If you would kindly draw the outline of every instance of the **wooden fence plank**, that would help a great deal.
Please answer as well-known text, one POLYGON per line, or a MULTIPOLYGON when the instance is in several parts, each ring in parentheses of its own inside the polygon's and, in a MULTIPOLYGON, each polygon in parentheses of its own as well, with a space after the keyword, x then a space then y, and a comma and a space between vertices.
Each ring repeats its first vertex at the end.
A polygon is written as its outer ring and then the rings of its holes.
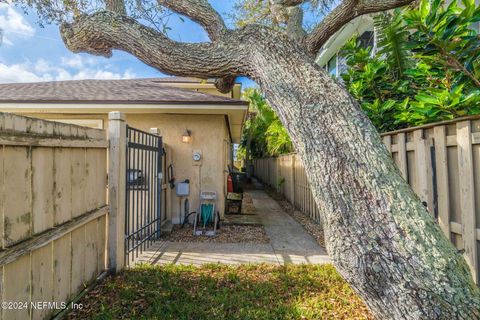
POLYGON ((32 150, 32 202, 33 230, 33 234, 37 234, 52 227, 54 223, 54 148, 36 148, 32 150))
POLYGON ((477 283, 478 279, 478 258, 476 234, 475 200, 474 195, 473 159, 472 150, 470 121, 457 122, 457 137, 458 161, 460 188, 460 201, 462 217, 462 233, 466 258, 471 268, 473 278, 477 283))
POLYGON ((71 289, 71 285, 70 276, 72 263, 71 254, 71 232, 58 239, 53 242, 53 262, 54 284, 54 301, 68 301, 70 296, 71 289))
POLYGON ((384 136, 382 139, 384 144, 389 152, 390 152, 391 154, 392 150, 391 136, 387 135, 389 136, 384 136))
MULTIPOLYGON (((86 179, 87 175, 86 162, 86 158, 85 149, 72 149, 67 151, 70 151, 72 161, 71 164, 71 178, 70 182, 72 189, 71 203, 72 207, 72 217, 75 217, 83 213, 88 211, 88 204, 86 201, 86 179)), ((94 189, 94 186, 90 187, 94 189)), ((102 177, 97 177, 100 179, 102 177)))
POLYGON ((71 219, 72 215, 72 204, 71 197, 72 199, 71 170, 71 162, 72 162, 70 150, 65 148, 54 148, 54 179, 55 183, 54 194, 54 225, 59 225, 71 219))
MULTIPOLYGON (((32 266, 32 286, 31 290, 32 302, 54 301, 53 288, 54 276, 52 271, 53 269, 53 247, 51 242, 50 244, 32 252, 32 256, 31 260, 32 266)), ((52 310, 46 309, 32 309, 32 319, 44 319, 51 318, 47 316, 52 314, 52 310)))
POLYGON ((417 173, 416 177, 417 181, 417 194, 422 201, 426 202, 430 213, 433 215, 434 211, 432 179, 432 167, 430 151, 431 141, 424 138, 424 133, 422 129, 414 131, 415 153, 414 151, 417 173))
POLYGON ((32 207, 31 178, 31 150, 27 147, 9 147, 4 149, 4 183, 5 192, 9 191, 4 198, 4 212, 3 216, 4 224, 4 235, 3 239, 5 248, 10 246, 31 236, 32 230, 31 226, 32 222, 31 211, 32 207))
POLYGON ((399 169, 403 178, 408 181, 408 169, 407 164, 406 143, 406 137, 405 133, 399 133, 397 136, 397 142, 398 162, 399 160, 398 167, 399 169))
POLYGON ((71 232, 71 254, 72 260, 71 283, 71 293, 72 295, 82 290, 86 279, 85 275, 86 253, 86 244, 85 225, 84 225, 76 229, 71 232))
POLYGON ((448 173, 447 153, 446 138, 446 131, 445 126, 439 126, 434 128, 435 148, 436 179, 437 185, 437 198, 438 218, 439 224, 446 236, 450 239, 450 203, 448 173))
MULTIPOLYGON (((30 293, 31 281, 30 277, 31 263, 31 259, 30 254, 26 254, 4 266, 3 301, 8 302, 25 302, 30 303, 30 293)), ((2 319, 29 319, 29 308, 13 308, 11 309, 7 308, 2 310, 3 311, 3 315, 2 319)))

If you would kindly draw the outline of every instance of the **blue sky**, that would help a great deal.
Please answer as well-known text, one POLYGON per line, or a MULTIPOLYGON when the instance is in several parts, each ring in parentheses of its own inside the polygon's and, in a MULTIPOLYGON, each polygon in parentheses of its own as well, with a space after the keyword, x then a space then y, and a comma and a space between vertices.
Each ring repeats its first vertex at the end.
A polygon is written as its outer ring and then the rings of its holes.
MULTIPOLYGON (((116 50, 110 59, 84 54, 74 54, 67 50, 61 40, 57 25, 47 25, 42 29, 37 23, 37 18, 34 12, 25 15, 22 10, 8 5, 0 3, 0 28, 4 30, 3 42, 0 48, 0 83, 17 82, 26 82, 79 79, 110 79, 156 77, 163 76, 160 72, 144 64, 131 55, 116 50)), ((190 42, 208 41, 207 35, 199 26, 188 20, 182 21, 177 17, 171 17, 169 26, 173 29, 168 33, 172 39, 190 42)), ((234 1, 215 0, 210 3, 222 14, 230 11, 234 1)), ((245 87, 254 85, 254 83, 244 77, 241 81, 245 87)))

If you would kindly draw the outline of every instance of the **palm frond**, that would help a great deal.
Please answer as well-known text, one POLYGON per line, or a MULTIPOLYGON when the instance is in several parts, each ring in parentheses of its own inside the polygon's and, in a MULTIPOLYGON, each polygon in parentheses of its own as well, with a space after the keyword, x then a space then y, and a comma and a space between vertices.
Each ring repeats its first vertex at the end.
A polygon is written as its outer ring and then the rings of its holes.
POLYGON ((409 34, 404 24, 401 14, 401 10, 397 9, 392 12, 380 13, 374 17, 374 25, 376 29, 377 39, 378 53, 385 56, 386 60, 392 68, 390 69, 396 72, 395 77, 399 78, 403 77, 404 72, 409 66, 409 51, 406 46, 408 35, 409 34))

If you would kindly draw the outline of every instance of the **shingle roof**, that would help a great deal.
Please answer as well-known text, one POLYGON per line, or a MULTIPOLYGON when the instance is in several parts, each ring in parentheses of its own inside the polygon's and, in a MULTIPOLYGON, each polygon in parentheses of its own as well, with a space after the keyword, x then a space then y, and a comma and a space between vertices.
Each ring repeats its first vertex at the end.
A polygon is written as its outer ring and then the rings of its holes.
POLYGON ((62 81, 30 83, 20 83, 0 84, 0 103, 13 103, 44 102, 56 103, 122 103, 131 104, 135 103, 158 104, 247 104, 244 101, 217 96, 186 89, 177 88, 171 85, 165 85, 165 82, 195 82, 200 80, 184 78, 153 78, 147 79, 103 80, 84 80, 62 81))

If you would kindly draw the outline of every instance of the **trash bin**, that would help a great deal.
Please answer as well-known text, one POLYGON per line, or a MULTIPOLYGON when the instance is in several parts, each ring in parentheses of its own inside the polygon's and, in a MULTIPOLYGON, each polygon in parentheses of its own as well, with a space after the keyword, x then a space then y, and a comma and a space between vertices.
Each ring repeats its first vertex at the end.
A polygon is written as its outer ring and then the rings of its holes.
POLYGON ((230 174, 232 178, 233 184, 233 192, 236 193, 243 193, 245 181, 246 181, 246 173, 242 172, 231 172, 230 174))

